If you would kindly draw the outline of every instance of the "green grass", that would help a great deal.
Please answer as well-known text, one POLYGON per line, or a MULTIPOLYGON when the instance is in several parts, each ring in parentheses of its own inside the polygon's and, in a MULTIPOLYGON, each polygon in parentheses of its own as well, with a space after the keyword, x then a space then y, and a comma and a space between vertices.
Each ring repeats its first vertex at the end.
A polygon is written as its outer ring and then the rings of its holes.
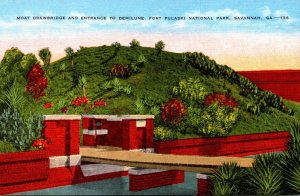
POLYGON ((11 144, 6 142, 0 141, 0 153, 17 152, 16 151, 18 150, 11 144))
MULTIPOLYGON (((69 59, 64 58, 52 63, 47 75, 49 80, 49 84, 46 92, 46 96, 37 102, 32 99, 28 94, 26 97, 26 102, 22 107, 23 113, 29 113, 29 111, 42 114, 61 114, 60 108, 63 106, 69 106, 69 114, 84 114, 83 107, 75 108, 69 105, 75 97, 82 96, 82 89, 77 85, 78 77, 85 75, 87 79, 87 85, 86 89, 87 95, 92 102, 99 99, 103 99, 109 104, 105 107, 94 108, 87 113, 98 114, 136 114, 134 103, 137 98, 145 96, 150 97, 158 104, 165 103, 168 99, 173 97, 172 92, 173 87, 177 85, 181 79, 187 79, 191 77, 200 79, 204 86, 211 92, 225 92, 230 88, 232 96, 238 101, 240 108, 240 113, 239 118, 230 135, 240 134, 279 131, 283 131, 288 130, 290 121, 295 118, 300 118, 300 104, 290 101, 286 101, 287 106, 295 111, 295 116, 290 116, 277 110, 272 110, 272 113, 265 113, 258 115, 254 115, 246 111, 246 106, 249 100, 239 94, 241 89, 236 85, 225 81, 224 87, 224 80, 208 77, 202 74, 197 70, 191 67, 186 70, 182 60, 182 54, 168 52, 164 52, 156 59, 154 58, 155 50, 152 48, 141 47, 137 49, 132 49, 128 47, 121 47, 117 55, 113 58, 114 49, 109 46, 103 46, 99 47, 83 48, 75 53, 74 64, 73 68, 69 59), (126 79, 120 79, 122 85, 129 85, 132 89, 132 94, 128 96, 123 94, 105 90, 102 87, 104 82, 111 80, 110 71, 113 64, 129 64, 134 63, 141 53, 146 57, 147 61, 143 68, 137 73, 126 79), (67 67, 65 73, 65 79, 63 80, 59 68, 64 62, 67 67), (47 101, 52 102, 53 107, 49 109, 44 109, 42 105, 47 101)), ((179 134, 179 138, 185 138, 196 137, 196 135, 185 135, 179 134)), ((26 85, 25 79, 19 79, 19 83, 26 85)), ((6 85, 1 84, 2 90, 6 85)))

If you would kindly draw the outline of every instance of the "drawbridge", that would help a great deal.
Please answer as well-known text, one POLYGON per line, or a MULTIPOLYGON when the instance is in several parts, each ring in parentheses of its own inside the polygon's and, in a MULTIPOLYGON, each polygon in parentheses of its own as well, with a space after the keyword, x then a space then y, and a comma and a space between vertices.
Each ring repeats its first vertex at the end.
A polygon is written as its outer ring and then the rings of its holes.
POLYGON ((128 151, 122 150, 118 148, 100 147, 80 147, 80 153, 82 157, 82 161, 97 163, 119 165, 131 167, 148 168, 152 169, 175 170, 180 170, 199 173, 204 173, 208 174, 214 172, 216 168, 224 163, 232 162, 236 162, 240 167, 251 167, 254 160, 253 158, 234 157, 220 156, 216 157, 202 156, 180 155, 149 153, 134 151, 128 151))

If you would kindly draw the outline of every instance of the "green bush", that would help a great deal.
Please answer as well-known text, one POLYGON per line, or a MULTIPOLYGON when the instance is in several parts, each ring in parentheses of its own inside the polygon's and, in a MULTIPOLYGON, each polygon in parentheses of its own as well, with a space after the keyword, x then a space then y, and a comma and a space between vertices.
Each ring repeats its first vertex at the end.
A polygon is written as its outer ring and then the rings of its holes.
POLYGON ((141 98, 138 97, 135 101, 135 107, 137 114, 151 114, 157 117, 161 112, 160 108, 161 107, 157 106, 162 104, 157 104, 151 97, 147 97, 145 96, 141 98))
POLYGON ((293 115, 294 112, 286 107, 280 97, 268 91, 264 91, 260 89, 248 79, 238 74, 231 68, 225 65, 219 65, 213 60, 201 53, 194 52, 194 53, 189 52, 185 53, 184 62, 186 66, 190 66, 195 68, 205 75, 216 78, 222 78, 229 81, 234 84, 237 84, 241 89, 240 94, 251 99, 251 103, 249 103, 247 107, 249 111, 255 114, 258 114, 262 112, 268 112, 270 108, 275 108, 283 112, 288 114, 293 115))
POLYGON ((177 139, 177 133, 173 131, 172 130, 165 127, 155 127, 154 132, 154 139, 157 141, 173 140, 177 139))
POLYGON ((240 188, 242 180, 244 177, 244 173, 242 169, 235 163, 229 162, 231 163, 226 163, 221 166, 218 167, 215 173, 212 174, 210 178, 210 182, 211 182, 213 186, 213 190, 212 191, 213 195, 221 196, 238 195, 240 192, 239 188, 240 188))
POLYGON ((290 130, 290 134, 291 136, 287 144, 287 146, 288 150, 284 152, 280 164, 280 166, 282 170, 284 179, 286 183, 283 185, 285 185, 284 189, 285 189, 287 194, 300 194, 300 124, 298 121, 294 121, 291 123, 290 130))
POLYGON ((130 47, 134 49, 135 48, 139 47, 140 46, 140 42, 138 40, 134 39, 130 42, 130 47))
POLYGON ((11 144, 7 142, 0 141, 0 153, 3 153, 14 152, 18 150, 11 144))
POLYGON ((27 118, 25 119, 17 109, 9 108, 5 110, 4 110, 0 116, 0 140, 13 144, 17 149, 22 151, 30 149, 32 142, 36 139, 41 137, 42 123, 42 117, 39 115, 31 115, 27 118))
POLYGON ((277 195, 282 193, 282 189, 283 179, 282 173, 280 169, 277 165, 276 163, 278 163, 281 157, 280 155, 272 153, 267 154, 259 155, 258 155, 255 160, 255 161, 252 166, 253 167, 248 170, 247 180, 246 181, 249 188, 249 190, 248 194, 263 195, 277 195))
POLYGON ((5 104, 7 107, 14 108, 21 110, 23 105, 25 101, 24 95, 23 97, 24 90, 20 90, 22 89, 17 85, 16 79, 14 79, 14 81, 11 85, 9 89, 4 93, 4 97, 2 98, 0 98, 0 102, 5 104))
POLYGON ((136 64, 140 67, 143 67, 147 61, 147 60, 143 54, 140 54, 138 57, 136 64))
POLYGON ((239 109, 237 108, 230 108, 226 106, 218 106, 218 104, 213 104, 209 106, 202 109, 200 108, 188 107, 188 112, 187 125, 189 125, 193 127, 197 132, 197 134, 205 136, 223 136, 228 135, 233 126, 237 119, 239 114, 239 109))
POLYGON ((130 95, 132 94, 132 90, 130 86, 129 85, 125 86, 121 85, 121 81, 120 83, 119 79, 115 78, 113 80, 105 82, 102 86, 103 89, 106 90, 110 90, 114 91, 114 92, 119 94, 122 93, 126 95, 130 95))
POLYGON ((190 78, 187 80, 180 80, 178 88, 177 86, 173 88, 173 93, 176 95, 180 96, 182 100, 190 105, 193 105, 203 103, 203 101, 206 95, 209 93, 203 85, 199 79, 190 78))

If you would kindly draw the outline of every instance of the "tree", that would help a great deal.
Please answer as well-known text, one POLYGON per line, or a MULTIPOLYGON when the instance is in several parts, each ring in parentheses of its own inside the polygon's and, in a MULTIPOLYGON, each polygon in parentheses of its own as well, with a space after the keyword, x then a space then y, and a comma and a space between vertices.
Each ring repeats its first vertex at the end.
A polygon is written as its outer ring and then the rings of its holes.
POLYGON ((135 48, 139 47, 140 46, 140 42, 138 40, 134 39, 130 42, 130 47, 134 49, 135 48))
POLYGON ((65 50, 67 58, 68 58, 71 60, 71 64, 73 67, 74 63, 74 50, 70 47, 66 48, 65 50))
POLYGON ((115 57, 120 49, 121 48, 121 44, 119 42, 115 42, 110 45, 114 48, 114 52, 113 56, 115 57))
POLYGON ((48 66, 50 65, 51 57, 51 53, 49 49, 50 48, 44 48, 39 51, 39 56, 43 62, 44 64, 44 66, 48 66))
POLYGON ((87 80, 85 76, 81 76, 79 79, 79 84, 82 88, 84 98, 85 96, 86 98, 86 90, 87 80))
POLYGON ((38 100, 45 95, 45 92, 44 92, 48 85, 48 81, 44 74, 44 70, 42 68, 39 64, 35 64, 28 73, 27 76, 28 83, 27 83, 26 87, 26 91, 30 93, 36 101, 37 100, 38 100))
POLYGON ((21 60, 24 55, 17 47, 13 47, 10 49, 6 50, 6 51, 3 58, 1 62, 2 66, 2 69, 7 70, 5 69, 12 70, 14 67, 19 68, 20 64, 19 64, 21 60))
POLYGON ((34 65, 38 63, 38 60, 34 54, 30 53, 25 55, 22 58, 20 63, 22 68, 23 68, 25 74, 29 73, 28 72, 32 67, 34 65))
POLYGON ((59 69, 61 74, 62 74, 62 78, 64 81, 65 75, 66 65, 64 62, 60 67, 59 69))
POLYGON ((161 53, 165 47, 165 45, 163 41, 162 40, 158 41, 155 45, 156 55, 158 57, 161 53))

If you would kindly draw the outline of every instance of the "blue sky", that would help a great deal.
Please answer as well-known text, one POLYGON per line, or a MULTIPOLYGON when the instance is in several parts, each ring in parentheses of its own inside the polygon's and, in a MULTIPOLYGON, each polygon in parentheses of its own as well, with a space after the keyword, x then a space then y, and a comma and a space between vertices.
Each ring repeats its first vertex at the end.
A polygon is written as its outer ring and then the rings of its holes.
POLYGON ((2 10, 0 14, 0 30, 2 33, 7 32, 11 33, 16 31, 33 32, 46 30, 55 32, 60 31, 69 31, 104 30, 142 31, 164 32, 168 31, 183 32, 188 32, 192 31, 197 32, 220 32, 224 31, 229 32, 300 32, 300 0, 291 0, 287 1, 279 0, 201 0, 138 0, 71 0, 1 0, 0 5, 2 10), (215 16, 219 15, 238 16, 264 16, 268 15, 272 16, 289 15, 290 21, 275 20, 269 21, 265 20, 257 21, 246 21, 241 22, 235 21, 222 22, 218 21, 183 21, 179 22, 173 21, 138 21, 124 22, 116 21, 112 22, 70 21, 61 22, 52 21, 48 22, 24 21, 16 21, 16 16, 21 16, 24 15, 36 16, 47 15, 62 15, 66 16, 73 15, 100 16, 204 16, 215 16))

